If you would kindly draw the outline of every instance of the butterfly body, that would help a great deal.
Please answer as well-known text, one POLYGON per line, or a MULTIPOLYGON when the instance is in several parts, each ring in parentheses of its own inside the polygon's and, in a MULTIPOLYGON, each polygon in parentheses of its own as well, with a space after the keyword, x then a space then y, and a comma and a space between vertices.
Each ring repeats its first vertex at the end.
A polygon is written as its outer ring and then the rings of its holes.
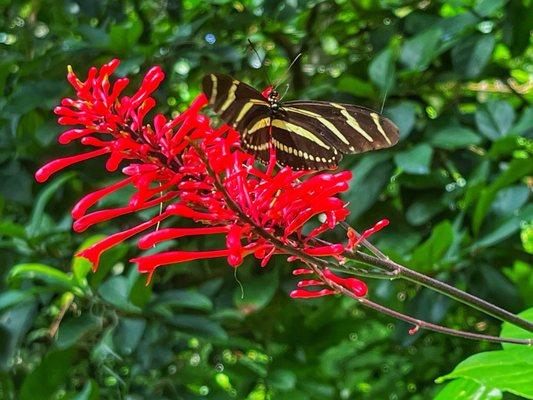
POLYGON ((244 150, 254 155, 263 163, 268 163, 270 156, 270 145, 275 149, 277 162, 281 165, 287 165, 296 170, 313 170, 332 169, 336 167, 344 154, 353 154, 392 146, 399 140, 398 129, 390 120, 371 110, 353 105, 320 101, 280 101, 279 93, 272 89, 266 97, 252 87, 229 76, 221 74, 209 74, 203 78, 202 89, 214 111, 227 123, 241 134, 241 145, 244 150))

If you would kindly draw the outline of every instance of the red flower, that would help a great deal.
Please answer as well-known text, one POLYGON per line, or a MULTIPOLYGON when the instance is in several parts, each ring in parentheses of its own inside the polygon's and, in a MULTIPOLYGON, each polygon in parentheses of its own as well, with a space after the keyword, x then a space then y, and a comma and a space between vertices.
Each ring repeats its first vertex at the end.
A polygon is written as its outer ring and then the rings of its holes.
MULTIPOLYGON (((67 78, 76 91, 77 99, 63 99, 60 106, 55 109, 60 124, 77 126, 59 135, 59 143, 64 144, 77 140, 93 149, 85 153, 52 161, 37 171, 35 177, 40 182, 44 182, 54 173, 74 163, 107 154, 106 168, 113 172, 122 163, 123 179, 84 197, 73 208, 74 229, 79 232, 95 224, 144 209, 163 206, 163 211, 152 219, 108 237, 80 252, 79 256, 89 259, 96 270, 102 252, 133 236, 143 233, 138 243, 141 249, 147 249, 161 242, 186 236, 220 234, 226 236, 226 248, 197 251, 165 251, 132 259, 142 271, 151 275, 157 267, 203 258, 225 257, 231 266, 238 267, 245 257, 252 254, 265 266, 273 254, 287 253, 287 248, 294 248, 316 257, 340 257, 345 249, 343 244, 317 245, 315 239, 322 233, 332 229, 349 214, 345 202, 336 196, 347 189, 351 175, 350 171, 332 172, 293 171, 287 167, 275 172, 274 162, 265 171, 257 166, 254 157, 240 150, 238 133, 226 125, 214 129, 209 118, 198 111, 208 102, 201 94, 184 113, 170 120, 158 113, 150 124, 145 121, 146 114, 157 104, 151 96, 165 76, 158 66, 148 71, 139 89, 131 96, 122 95, 128 84, 128 79, 120 78, 111 83, 110 76, 119 64, 119 60, 113 60, 99 69, 91 68, 85 81, 81 81, 69 67, 67 78), (99 200, 126 186, 134 186, 135 194, 120 208, 89 211, 99 200), (193 220, 201 225, 194 228, 168 227, 157 229, 161 223, 177 216, 193 220)), ((364 283, 352 278, 340 278, 325 268, 319 280, 300 281, 299 288, 323 284, 329 280, 363 297, 367 292, 364 283)), ((333 289, 327 288, 315 293, 300 288, 292 293, 291 297, 313 297, 335 293, 333 289)), ((358 241, 352 233, 347 247, 357 246, 358 241)), ((366 231, 361 240, 373 232, 366 231)))

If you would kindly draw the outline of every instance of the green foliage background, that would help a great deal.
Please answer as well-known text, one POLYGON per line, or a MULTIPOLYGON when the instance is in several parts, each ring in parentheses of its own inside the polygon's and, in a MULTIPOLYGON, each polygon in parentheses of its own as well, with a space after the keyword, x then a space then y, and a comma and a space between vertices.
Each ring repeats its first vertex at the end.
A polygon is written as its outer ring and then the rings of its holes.
MULTIPOLYGON (((223 260, 190 263, 160 270, 149 288, 127 260, 139 252, 132 242, 107 253, 98 272, 93 274, 83 260, 71 258, 78 247, 148 216, 138 215, 76 235, 71 231, 70 208, 80 196, 114 180, 97 161, 37 186, 32 173, 47 160, 77 152, 75 145, 66 150, 54 141, 60 130, 51 111, 61 97, 74 95, 64 79, 68 63, 83 77, 89 67, 121 57, 119 72, 137 82, 150 65, 161 64, 168 76, 158 94, 160 112, 170 113, 184 108, 198 92, 202 74, 213 71, 229 73, 260 88, 266 86, 265 70, 272 79, 282 77, 291 59, 302 53, 291 72, 289 97, 328 99, 381 108, 400 126, 402 140, 393 150, 346 158, 342 166, 353 170, 355 178, 346 199, 351 202, 350 223, 361 229, 388 215, 392 224, 373 241, 395 260, 467 290, 515 313, 533 306, 531 195, 533 116, 531 27, 533 16, 530 0, 379 1, 167 0, 96 1, 92 0, 0 0, 0 399, 391 399, 464 399, 533 398, 531 352, 428 333, 409 336, 406 325, 361 308, 348 299, 333 298, 297 302, 287 297, 295 282, 284 259, 276 259, 264 270, 251 260, 236 271, 243 286, 243 296, 232 271, 223 260), (481 352, 447 377, 458 378, 447 386, 433 382, 472 354, 481 352), (246 47, 250 38, 268 60, 259 71, 256 58, 246 47), (513 371, 526 374, 521 383, 513 380, 513 371), (499 360, 483 369, 486 358, 499 360), (49 334, 60 320, 56 337, 49 334)), ((410 283, 370 281, 370 296, 379 302, 435 323, 498 335, 500 323, 410 283)), ((218 246, 214 240, 186 239, 170 245, 189 250, 218 246)), ((106 207, 121 205, 123 194, 105 202, 106 207)))

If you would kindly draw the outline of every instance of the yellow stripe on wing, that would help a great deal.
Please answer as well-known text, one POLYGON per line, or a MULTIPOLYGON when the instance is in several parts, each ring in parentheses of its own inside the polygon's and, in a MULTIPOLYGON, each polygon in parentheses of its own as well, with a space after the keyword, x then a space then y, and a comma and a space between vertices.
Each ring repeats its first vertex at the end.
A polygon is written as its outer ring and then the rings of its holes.
POLYGON ((214 104, 216 99, 217 93, 217 79, 215 75, 211 73, 210 78, 211 76, 212 85, 211 96, 209 102, 210 104, 214 104))
POLYGON ((391 145, 391 142, 389 138, 386 134, 379 120, 379 115, 376 113, 372 113, 370 114, 374 122, 378 129, 378 130, 381 134, 386 140, 389 145, 391 145))
POLYGON ((300 126, 293 124, 289 122, 278 119, 274 119, 272 122, 272 126, 294 133, 315 143, 324 148, 329 150, 331 148, 319 138, 311 132, 304 128, 300 126))
POLYGON ((312 117, 318 120, 322 124, 326 127, 345 144, 349 145, 349 142, 343 134, 339 131, 335 125, 320 115, 311 111, 297 108, 293 107, 284 107, 284 110, 295 112, 304 115, 312 117))
POLYGON ((345 117, 347 123, 355 130, 359 133, 367 140, 370 142, 374 141, 372 137, 364 130, 361 127, 355 118, 351 115, 349 113, 345 107, 339 104, 335 103, 330 103, 332 106, 340 110, 341 110, 341 114, 345 117))
POLYGON ((218 111, 218 113, 222 113, 223 112, 235 101, 236 97, 235 93, 240 82, 236 80, 233 80, 233 82, 231 86, 228 91, 228 94, 226 100, 218 111))
POLYGON ((248 134, 252 134, 257 131, 265 127, 270 125, 270 117, 269 117, 258 120, 250 129, 248 129, 246 133, 248 134))

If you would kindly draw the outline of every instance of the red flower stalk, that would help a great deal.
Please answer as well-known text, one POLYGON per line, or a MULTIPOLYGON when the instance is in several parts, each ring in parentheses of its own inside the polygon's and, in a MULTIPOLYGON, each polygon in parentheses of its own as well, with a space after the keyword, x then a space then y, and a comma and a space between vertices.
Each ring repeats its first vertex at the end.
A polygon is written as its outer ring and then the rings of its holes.
MULTIPOLYGON (((351 175, 349 171, 331 172, 293 171, 286 167, 276 172, 273 163, 265 170, 258 167, 254 157, 240 150, 238 133, 226 125, 214 129, 209 118, 198 111, 208 102, 201 94, 184 113, 171 120, 160 114, 155 115, 151 123, 145 121, 147 114, 157 103, 151 96, 165 76, 159 67, 150 68, 139 89, 132 96, 122 95, 128 84, 128 78, 120 78, 111 83, 110 76, 120 63, 117 59, 99 68, 91 68, 85 81, 80 80, 69 67, 67 78, 76 91, 77 98, 65 98, 55 110, 60 124, 76 126, 59 135, 59 143, 64 144, 77 140, 93 149, 82 154, 51 161, 34 174, 39 182, 44 182, 54 173, 75 163, 107 154, 106 169, 112 172, 122 165, 123 180, 84 196, 73 208, 74 230, 80 232, 95 224, 145 209, 162 207, 163 211, 151 219, 108 237, 77 254, 91 261, 95 270, 103 252, 135 235, 143 233, 138 243, 141 249, 147 249, 161 242, 187 236, 220 234, 226 236, 226 248, 200 251, 166 251, 134 258, 141 272, 151 275, 157 267, 204 258, 225 257, 231 266, 238 267, 247 255, 253 254, 265 266, 273 254, 285 253, 295 258, 287 249, 296 249, 314 257, 340 257, 346 248, 343 244, 317 245, 316 238, 322 233, 332 229, 349 214, 345 202, 336 196, 347 189, 351 175), (99 201, 126 186, 133 186, 135 193, 123 207, 90 211, 99 201), (194 228, 158 227, 175 217, 188 219, 202 225, 194 228)), ((324 286, 329 281, 348 289, 358 296, 366 295, 366 284, 353 278, 341 278, 324 268, 317 280, 302 281, 291 297, 315 297, 334 293, 335 289, 327 288, 312 292, 302 288, 309 286, 324 286)), ((387 224, 383 221, 363 234, 361 240, 387 224)), ((351 232, 347 248, 352 248, 360 242, 351 232)))

